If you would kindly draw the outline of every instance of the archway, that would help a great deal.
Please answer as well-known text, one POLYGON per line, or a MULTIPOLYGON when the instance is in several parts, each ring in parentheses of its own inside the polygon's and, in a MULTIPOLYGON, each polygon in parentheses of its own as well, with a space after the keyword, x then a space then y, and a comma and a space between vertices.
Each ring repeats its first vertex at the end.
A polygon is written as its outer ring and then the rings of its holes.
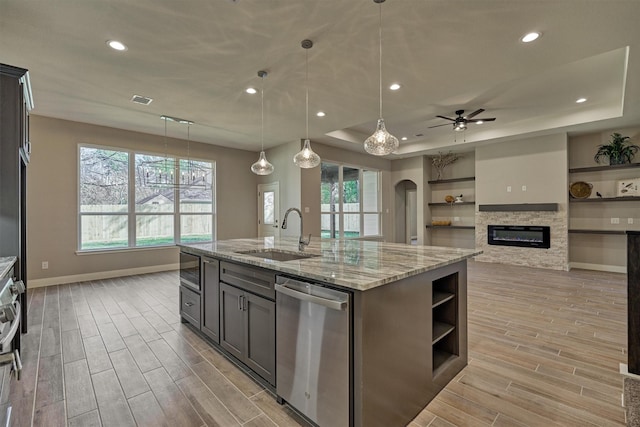
POLYGON ((395 185, 395 241, 398 243, 417 244, 417 235, 418 231, 417 226, 417 186, 412 180, 403 180, 395 185))

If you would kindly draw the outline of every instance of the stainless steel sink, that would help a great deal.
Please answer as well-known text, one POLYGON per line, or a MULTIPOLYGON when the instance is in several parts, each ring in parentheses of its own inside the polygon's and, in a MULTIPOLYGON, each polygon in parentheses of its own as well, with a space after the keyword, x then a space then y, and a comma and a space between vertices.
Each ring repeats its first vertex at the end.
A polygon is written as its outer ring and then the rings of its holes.
POLYGON ((258 249, 254 250, 242 251, 238 251, 235 253, 252 256, 265 259, 269 259, 277 261, 288 261, 297 260, 315 257, 320 256, 318 255, 300 252, 292 252, 276 249, 258 249))

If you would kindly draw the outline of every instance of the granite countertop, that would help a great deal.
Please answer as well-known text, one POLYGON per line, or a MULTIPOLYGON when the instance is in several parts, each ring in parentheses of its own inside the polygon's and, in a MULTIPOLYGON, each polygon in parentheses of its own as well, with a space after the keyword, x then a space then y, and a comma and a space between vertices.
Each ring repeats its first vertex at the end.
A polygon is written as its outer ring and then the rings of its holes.
POLYGON ((341 240, 313 238, 311 243, 303 252, 319 256, 290 261, 279 261, 243 254, 237 252, 272 248, 279 251, 298 253, 298 239, 293 237, 266 237, 262 238, 224 240, 210 243, 182 244, 178 246, 196 254, 213 256, 219 259, 234 261, 266 268, 348 288, 363 291, 454 263, 482 253, 478 250, 428 246, 412 246, 403 244, 356 240, 341 240))
POLYGON ((16 262, 17 258, 16 256, 12 256, 8 257, 0 257, 0 277, 4 277, 10 270, 16 262))

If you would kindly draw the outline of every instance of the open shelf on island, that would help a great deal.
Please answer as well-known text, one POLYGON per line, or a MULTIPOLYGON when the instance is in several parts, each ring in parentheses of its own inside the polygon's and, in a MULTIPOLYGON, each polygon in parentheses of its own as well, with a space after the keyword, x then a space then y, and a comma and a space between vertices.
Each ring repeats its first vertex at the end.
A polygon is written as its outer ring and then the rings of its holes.
POLYGON ((458 305, 458 274, 454 273, 432 281, 432 352, 434 377, 440 369, 444 369, 448 362, 456 359, 459 354, 458 339, 458 328, 459 324, 457 303, 458 305))
POLYGON ((455 294, 447 292, 443 292, 436 290, 433 291, 432 308, 434 308, 454 298, 455 294))

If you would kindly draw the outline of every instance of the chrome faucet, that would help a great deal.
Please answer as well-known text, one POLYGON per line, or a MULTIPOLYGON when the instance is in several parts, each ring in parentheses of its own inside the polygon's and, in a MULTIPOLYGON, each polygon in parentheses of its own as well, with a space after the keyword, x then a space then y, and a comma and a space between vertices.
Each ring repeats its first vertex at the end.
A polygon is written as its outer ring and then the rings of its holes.
POLYGON ((304 251, 305 246, 309 245, 311 238, 311 234, 309 234, 309 238, 305 240, 303 237, 303 219, 302 212, 297 208, 293 207, 288 209, 285 213, 284 218, 282 222, 281 228, 286 230, 287 226, 287 218, 290 212, 294 211, 297 212, 300 217, 300 228, 299 247, 299 251, 304 251))

